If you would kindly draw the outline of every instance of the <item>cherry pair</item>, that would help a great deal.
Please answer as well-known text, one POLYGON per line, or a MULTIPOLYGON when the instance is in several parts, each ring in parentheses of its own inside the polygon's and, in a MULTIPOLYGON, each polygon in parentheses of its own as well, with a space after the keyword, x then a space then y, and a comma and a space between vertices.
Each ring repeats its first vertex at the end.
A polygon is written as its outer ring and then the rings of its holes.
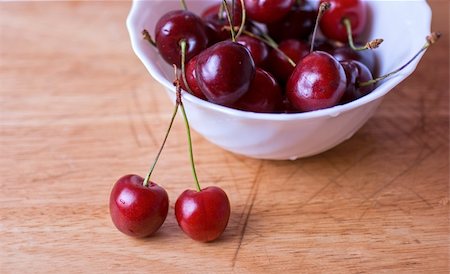
POLYGON ((175 216, 180 227, 188 236, 197 241, 208 242, 217 239, 224 231, 228 223, 230 212, 230 204, 227 195, 221 188, 213 186, 202 189, 197 178, 193 156, 191 136, 187 116, 181 98, 181 89, 178 80, 176 82, 177 100, 174 112, 163 142, 152 166, 145 179, 137 175, 125 175, 116 182, 111 192, 109 205, 111 218, 118 230, 130 236, 137 237, 146 237, 155 233, 162 225, 167 217, 169 204, 168 194, 166 190, 149 179, 161 154, 179 107, 182 111, 187 130, 190 158, 197 190, 185 190, 178 198, 175 204, 175 216))

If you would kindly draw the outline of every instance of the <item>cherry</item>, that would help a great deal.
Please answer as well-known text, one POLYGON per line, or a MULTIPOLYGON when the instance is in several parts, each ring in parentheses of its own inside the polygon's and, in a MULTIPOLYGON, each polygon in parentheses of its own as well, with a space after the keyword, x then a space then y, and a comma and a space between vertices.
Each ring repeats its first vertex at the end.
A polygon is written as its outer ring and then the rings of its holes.
POLYGON ((174 11, 171 11, 162 16, 158 21, 155 28, 155 43, 161 56, 170 64, 181 65, 181 53, 180 40, 185 39, 187 43, 186 60, 188 61, 206 48, 208 44, 208 40, 204 23, 198 16, 191 12, 186 10, 178 10, 174 11))
POLYGON ((208 100, 214 103, 224 105, 230 105, 236 101, 247 92, 255 73, 255 64, 249 51, 243 46, 237 43, 230 41, 222 41, 203 51, 198 57, 196 69, 197 81, 201 90, 208 100))
POLYGON ((236 40, 236 42, 246 47, 249 51, 254 61, 256 67, 257 66, 261 66, 266 60, 269 54, 269 50, 266 44, 260 40, 257 39, 253 37, 246 35, 240 35, 236 40))
POLYGON ((323 16, 320 25, 322 32, 327 38, 339 41, 344 43, 348 41, 348 32, 343 21, 346 19, 350 21, 350 28, 352 33, 351 37, 355 38, 363 32, 366 25, 367 17, 367 11, 366 2, 359 0, 321 0, 320 3, 328 2, 331 6, 329 10, 323 16))
POLYGON ((278 46, 279 51, 276 50, 272 50, 269 54, 267 62, 267 70, 273 74, 279 82, 284 83, 286 82, 294 70, 294 65, 285 57, 287 56, 295 63, 297 63, 304 57, 309 53, 309 45, 305 42, 300 41, 292 39, 288 39, 281 42, 278 46), (281 54, 280 51, 286 55, 281 54))
POLYGON ((245 5, 249 18, 256 21, 263 23, 271 23, 276 21, 280 19, 287 14, 290 10, 294 3, 294 0, 269 0, 271 1, 263 0, 245 0, 245 5))
POLYGON ((198 85, 195 68, 196 68, 198 56, 194 56, 187 64, 186 67, 186 79, 188 87, 184 84, 184 81, 181 81, 181 85, 183 89, 190 92, 197 97, 206 100, 205 96, 198 85))
POLYGON ((299 4, 295 4, 285 17, 280 20, 267 25, 269 35, 276 41, 280 42, 280 41, 288 39, 293 39, 306 40, 312 32, 314 26, 314 22, 316 17, 316 12, 315 8, 307 3, 299 4))
POLYGON ((372 75, 369 69, 362 63, 358 61, 352 60, 348 60, 340 62, 344 69, 346 76, 347 82, 345 92, 339 103, 346 103, 357 99, 369 93, 373 90, 373 85, 369 85, 361 87, 360 88, 359 83, 365 82, 369 81, 373 79, 372 75))
POLYGON ((345 91, 346 87, 346 77, 345 72, 341 64, 328 53, 319 51, 315 51, 303 58, 297 65, 293 73, 289 78, 286 89, 288 98, 294 107, 301 111, 311 111, 335 106, 339 102, 345 91))
POLYGON ((146 237, 155 233, 161 226, 167 217, 169 202, 167 193, 163 188, 152 182, 150 182, 146 185, 143 178, 137 175, 126 175, 119 179, 115 184, 111 192, 109 205, 111 218, 118 230, 130 236, 137 237, 146 237))
POLYGON ((367 66, 368 69, 373 72, 376 71, 376 59, 375 52, 370 50, 360 51, 356 51, 354 50, 348 46, 345 46, 341 47, 335 48, 329 52, 334 57, 339 61, 351 60, 355 60, 360 62, 367 66))
POLYGON ((227 226, 230 214, 230 204, 226 193, 220 188, 212 186, 202 189, 201 191, 191 190, 187 190, 182 193, 177 200, 175 206, 175 213, 178 224, 187 235, 193 239, 198 241, 207 242, 217 239, 223 232, 227 226))
POLYGON ((233 107, 238 109, 243 110, 255 112, 266 113, 274 112, 281 103, 282 105, 282 95, 281 88, 273 77, 267 72, 257 67, 255 75, 250 86, 249 91, 236 102, 233 107))

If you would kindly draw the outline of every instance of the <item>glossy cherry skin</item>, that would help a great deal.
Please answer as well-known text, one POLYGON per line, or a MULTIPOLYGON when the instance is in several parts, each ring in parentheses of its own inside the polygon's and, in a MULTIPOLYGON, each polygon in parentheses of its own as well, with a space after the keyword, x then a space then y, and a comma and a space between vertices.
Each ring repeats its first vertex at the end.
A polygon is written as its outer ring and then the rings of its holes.
POLYGON ((342 22, 345 17, 351 20, 352 34, 353 38, 358 37, 364 30, 366 26, 367 16, 367 11, 366 2, 359 0, 322 0, 319 2, 329 2, 332 6, 323 15, 320 21, 320 29, 325 36, 330 39, 339 41, 344 43, 348 41, 346 28, 342 22))
POLYGON ((344 93, 346 88, 346 77, 344 69, 340 63, 329 54, 325 52, 316 51, 303 58, 297 65, 287 84, 286 90, 288 99, 295 108, 301 111, 310 111, 327 108, 337 105, 344 93))
POLYGON ((248 17, 253 20, 257 21, 261 23, 271 23, 281 19, 290 11, 294 3, 294 0, 246 0, 244 1, 248 17))
POLYGON ((222 105, 229 105, 235 102, 247 92, 255 73, 255 65, 250 53, 245 47, 237 43, 229 41, 222 41, 212 46, 201 53, 198 57, 196 71, 197 81, 201 90, 208 100, 214 103, 222 105))
POLYGON ((247 111, 262 113, 268 113, 275 112, 282 102, 282 91, 280 87, 273 76, 272 76, 267 72, 262 69, 258 68, 256 70, 255 76, 253 79, 248 92, 237 101, 233 106, 234 108, 247 111))
POLYGON ((146 237, 155 233, 161 226, 167 217, 169 202, 167 193, 163 188, 150 181, 147 187, 143 185, 144 179, 137 175, 126 175, 119 179, 114 185, 110 195, 110 201, 109 205, 111 218, 118 230, 130 236, 137 237, 146 237))
POLYGON ((348 60, 340 62, 344 69, 346 75, 347 81, 346 89, 344 94, 340 102, 341 104, 350 102, 362 97, 370 93, 373 89, 373 85, 366 86, 362 87, 359 86, 359 83, 366 82, 373 79, 372 75, 369 69, 363 63, 353 60, 348 60))
MULTIPOLYGON (((192 94, 199 98, 206 100, 205 96, 198 85, 195 68, 196 68, 198 55, 194 57, 186 64, 185 73, 186 71, 186 80, 189 87, 192 92, 192 94)), ((188 91, 188 90, 185 85, 184 80, 182 81, 181 82, 181 86, 184 90, 188 91)))
POLYGON ((339 47, 334 49, 329 53, 339 61, 352 60, 358 61, 362 63, 367 66, 367 67, 371 72, 375 72, 376 70, 376 59, 375 52, 374 50, 370 50, 356 51, 352 49, 348 46, 343 46, 345 47, 339 47))
POLYGON ((255 65, 255 66, 259 66, 263 64, 266 60, 269 54, 269 50, 267 45, 263 42, 255 38, 246 35, 242 35, 238 37, 236 41, 240 44, 246 47, 249 51, 254 61, 255 65))
MULTIPOLYGON (((275 50, 271 50, 268 57, 267 62, 266 69, 273 74, 280 83, 284 83, 287 81, 294 70, 294 67, 288 62, 284 56, 275 50)), ((297 64, 304 56, 308 55, 310 47, 308 43, 292 39, 288 39, 281 42, 278 46, 279 50, 283 52, 297 64)))
POLYGON ((159 52, 166 62, 170 64, 174 64, 180 67, 181 65, 181 51, 180 40, 185 39, 187 44, 186 51, 186 61, 188 61, 206 48, 208 44, 208 39, 203 21, 196 15, 190 11, 180 10, 171 11, 162 16, 158 21, 155 28, 155 42, 159 52))
POLYGON ((230 202, 225 192, 219 187, 212 186, 202 189, 201 191, 187 190, 182 193, 177 200, 175 206, 175 214, 177 222, 183 231, 192 239, 203 242, 209 242, 218 238, 224 231, 228 223, 230 215, 230 202))
POLYGON ((294 5, 287 15, 280 20, 273 23, 267 24, 268 31, 270 36, 278 42, 284 40, 288 39, 292 39, 307 40, 313 30, 315 21, 317 14, 316 9, 310 5, 306 3, 301 5, 294 4, 294 5))

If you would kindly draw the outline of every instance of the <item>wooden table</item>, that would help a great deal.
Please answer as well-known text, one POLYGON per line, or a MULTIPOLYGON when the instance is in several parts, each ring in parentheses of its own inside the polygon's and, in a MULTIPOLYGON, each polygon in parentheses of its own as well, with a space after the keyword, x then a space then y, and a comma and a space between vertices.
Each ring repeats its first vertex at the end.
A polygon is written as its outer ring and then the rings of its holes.
POLYGON ((232 214, 228 228, 220 240, 209 244, 195 242, 185 236, 177 226, 173 213, 174 200, 184 189, 194 187, 190 172, 184 128, 179 116, 153 178, 167 189, 171 202, 168 219, 155 237, 139 240, 122 235, 114 228, 108 213, 109 193, 114 182, 122 175, 132 173, 144 175, 160 144, 172 110, 171 104, 159 85, 148 74, 131 49, 124 23, 130 2, 0 2, 0 61, 1 121, 0 268, 2 273, 42 272, 48 273, 85 272, 186 272, 191 273, 214 272, 380 272, 408 272, 449 273, 449 78, 449 4, 445 1, 431 1, 434 14, 433 29, 443 32, 444 38, 426 54, 413 76, 397 87, 387 97, 375 116, 350 140, 321 155, 295 161, 265 161, 246 158, 229 153, 211 144, 195 133, 193 138, 200 178, 204 185, 219 185, 227 191, 232 205, 232 214))

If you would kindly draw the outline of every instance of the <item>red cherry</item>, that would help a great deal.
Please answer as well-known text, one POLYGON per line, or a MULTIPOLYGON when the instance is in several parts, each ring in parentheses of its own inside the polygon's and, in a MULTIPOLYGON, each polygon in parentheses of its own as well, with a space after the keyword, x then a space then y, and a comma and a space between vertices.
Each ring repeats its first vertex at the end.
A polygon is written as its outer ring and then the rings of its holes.
POLYGON ((249 18, 256 21, 263 23, 271 23, 279 20, 288 13, 294 4, 294 0, 269 0, 271 1, 263 0, 245 0, 245 7, 249 18))
POLYGON ((290 39, 294 39, 307 40, 310 34, 312 33, 316 16, 316 9, 307 3, 300 5, 294 4, 293 8, 289 12, 289 13, 280 20, 273 23, 267 25, 268 30, 269 34, 274 40, 279 41, 290 39))
POLYGON ((327 38, 345 43, 348 39, 346 28, 342 22, 345 18, 350 19, 353 39, 363 32, 366 25, 367 17, 367 10, 366 3, 360 0, 321 0, 320 3, 326 2, 330 3, 331 7, 323 15, 320 22, 320 27, 322 32, 327 38))
POLYGON ((214 103, 224 105, 229 105, 235 102, 247 92, 255 73, 255 65, 250 53, 245 47, 237 43, 229 41, 222 41, 203 51, 198 57, 196 69, 197 81, 201 90, 208 100, 214 103))
POLYGON ((169 201, 167 193, 163 188, 150 181, 147 187, 143 185, 144 179, 137 175, 126 175, 119 179, 115 184, 111 192, 109 205, 110 209, 110 214, 113 222, 118 229, 125 234, 135 237, 146 237, 151 235, 159 229, 167 217, 169 201))
POLYGON ((353 60, 348 60, 340 62, 344 69, 346 75, 347 81, 346 89, 344 94, 340 102, 343 103, 351 102, 368 94, 373 90, 373 85, 370 85, 362 87, 359 86, 359 83, 365 82, 369 81, 373 79, 372 75, 370 71, 363 63, 353 60))
POLYGON ((191 238, 198 241, 207 242, 217 239, 224 231, 228 223, 230 215, 230 205, 229 200, 225 192, 219 187, 212 186, 202 189, 201 191, 187 190, 182 193, 177 200, 175 206, 175 213, 177 221, 182 230, 191 238))
POLYGON ((236 102, 232 107, 242 110, 263 113, 268 113, 275 112, 277 108, 282 102, 282 92, 280 87, 274 78, 267 72, 257 67, 255 76, 250 86, 249 91, 236 102))
MULTIPOLYGON (((196 68, 197 63, 198 55, 194 57, 187 63, 186 68, 186 80, 189 87, 193 94, 199 98, 206 100, 205 96, 198 85, 195 68, 196 68)), ((188 91, 187 87, 185 86, 184 81, 180 81, 181 86, 184 90, 188 91)))
POLYGON ((297 65, 287 84, 287 97, 294 107, 301 111, 311 111, 335 106, 340 100, 345 92, 346 84, 346 77, 344 69, 340 63, 329 54, 325 52, 317 51, 311 53, 302 59, 297 65))
POLYGON ((255 66, 259 66, 263 64, 266 60, 268 56, 269 52, 269 50, 266 44, 260 40, 257 39, 246 35, 242 35, 237 38, 236 42, 246 47, 249 51, 254 61, 255 65, 255 66))
MULTIPOLYGON (((360 62, 367 66, 368 69, 373 72, 376 70, 376 59, 375 52, 374 50, 370 50, 356 51, 347 46, 343 46, 345 47, 339 47, 334 49, 329 52, 333 57, 339 61, 351 60, 355 60, 360 62)), ((355 45, 358 46, 360 45, 355 45)))
POLYGON ((188 61, 205 49, 208 44, 208 40, 205 29, 205 26, 200 18, 192 12, 183 10, 177 10, 175 11, 171 11, 162 16, 158 21, 155 28, 155 42, 159 52, 166 62, 177 65, 179 68, 181 65, 181 51, 180 42, 183 38, 187 42, 186 61, 188 61))
MULTIPOLYGON (((287 81, 294 70, 294 66, 281 54, 275 50, 272 50, 269 54, 267 61, 266 69, 273 74, 280 83, 284 83, 287 81)), ((282 41, 277 48, 283 52, 296 63, 297 63, 304 57, 309 54, 310 46, 305 42, 292 39, 282 41)))

